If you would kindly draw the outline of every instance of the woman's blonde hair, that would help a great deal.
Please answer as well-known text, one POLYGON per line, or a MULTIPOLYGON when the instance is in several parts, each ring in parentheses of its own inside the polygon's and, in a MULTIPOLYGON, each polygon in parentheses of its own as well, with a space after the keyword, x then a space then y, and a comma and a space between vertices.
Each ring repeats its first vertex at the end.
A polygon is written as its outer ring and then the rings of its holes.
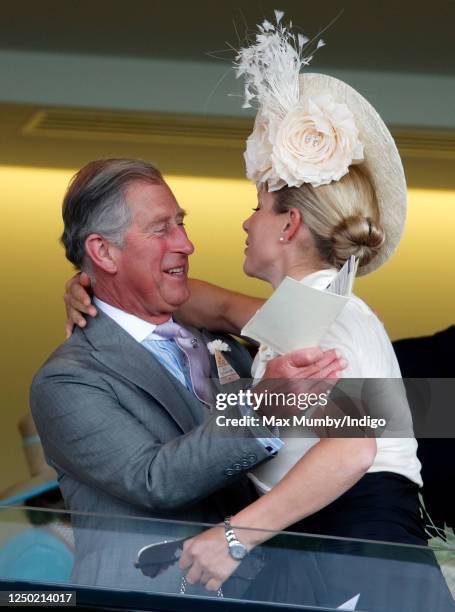
POLYGON ((303 220, 313 235, 320 257, 334 267, 340 268, 351 254, 359 258, 359 265, 366 265, 376 256, 385 239, 385 234, 380 222, 380 215, 374 190, 368 178, 358 166, 352 166, 347 174, 340 180, 315 188, 308 184, 303 184, 300 188, 286 187, 275 193, 274 210, 278 213, 284 213, 294 207, 302 212, 303 220))

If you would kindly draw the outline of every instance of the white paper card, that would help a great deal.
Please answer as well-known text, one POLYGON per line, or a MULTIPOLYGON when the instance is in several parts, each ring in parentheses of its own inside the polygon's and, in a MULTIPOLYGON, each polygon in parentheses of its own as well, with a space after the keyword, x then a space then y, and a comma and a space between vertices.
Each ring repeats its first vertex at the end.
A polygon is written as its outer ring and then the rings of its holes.
POLYGON ((351 294, 358 267, 359 261, 354 256, 350 256, 338 273, 334 279, 327 288, 328 291, 339 295, 350 296, 351 294))
POLYGON ((355 611, 356 606, 360 596, 360 592, 359 594, 349 600, 343 604, 338 607, 337 609, 347 611, 355 611))
POLYGON ((323 291, 309 287, 296 280, 286 277, 273 294, 248 322, 242 330, 241 334, 269 347, 278 353, 283 354, 301 348, 305 348, 319 345, 328 329, 343 309, 349 298, 327 291, 323 291))

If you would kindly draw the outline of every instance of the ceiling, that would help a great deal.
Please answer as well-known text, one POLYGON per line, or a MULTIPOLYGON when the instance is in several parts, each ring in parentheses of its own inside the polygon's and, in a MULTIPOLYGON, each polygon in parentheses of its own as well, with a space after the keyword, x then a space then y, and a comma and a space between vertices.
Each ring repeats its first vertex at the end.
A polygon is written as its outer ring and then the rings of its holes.
MULTIPOLYGON (((454 48, 455 0, 434 0, 430 3, 406 0, 326 0, 322 3, 287 0, 278 3, 272 0, 202 0, 173 2, 136 0, 128 5, 122 0, 41 1, 35 2, 3 4, 0 19, 0 49, 136 58, 163 58, 187 61, 221 61, 205 53, 209 50, 222 57, 229 43, 238 48, 245 39, 248 24, 250 29, 265 17, 272 18, 274 8, 280 8, 309 36, 315 35, 344 9, 337 21, 323 36, 327 44, 318 53, 312 65, 339 69, 419 73, 455 76, 455 57, 454 48)), ((194 140, 179 144, 154 140, 82 138, 74 138, 67 134, 34 134, 25 132, 24 127, 36 113, 43 110, 41 106, 1 103, 0 108, 0 129, 3 145, 0 149, 0 164, 76 168, 97 157, 112 155, 140 157, 155 160, 165 173, 243 177, 242 145, 226 146, 226 142, 206 146, 194 140)), ((402 148, 409 185, 419 187, 455 189, 454 156, 410 156, 402 148)), ((455 136, 450 134, 452 150, 455 136)), ((224 56, 230 62, 231 53, 224 56)))
POLYGON ((429 2, 406 0, 326 0, 319 2, 256 0, 200 0, 173 2, 136 0, 127 4, 118 0, 41 1, 28 3, 14 2, 2 3, 0 23, 0 48, 20 50, 137 57, 170 58, 183 60, 216 61, 205 53, 227 48, 226 42, 238 47, 245 38, 248 23, 250 29, 264 17, 272 18, 274 8, 282 9, 307 35, 315 35, 343 10, 343 14, 324 36, 327 46, 318 53, 317 65, 336 68, 433 73, 455 75, 454 31, 455 0, 433 0, 429 2))
MULTIPOLYGON (((151 160, 158 165, 165 175, 198 176, 220 176, 226 178, 244 178, 243 150, 244 146, 244 135, 241 142, 232 142, 230 147, 220 136, 220 142, 203 143, 194 138, 190 131, 187 139, 183 138, 184 134, 180 133, 180 140, 178 145, 173 142, 165 142, 157 137, 136 139, 132 138, 82 138, 75 134, 41 134, 30 131, 24 131, 24 126, 30 123, 31 118, 42 112, 42 107, 33 107, 29 105, 2 105, 0 107, 0 132, 2 136, 2 145, 0 149, 0 165, 5 165, 75 169, 81 167, 90 160, 105 157, 138 157, 151 160)), ((407 155, 410 143, 403 139, 403 135, 396 134, 404 149, 400 148, 403 158, 408 183, 409 187, 436 189, 455 189, 454 157, 452 154, 439 157, 432 155, 426 156, 424 150, 407 155)), ((235 126, 237 132, 247 129, 246 122, 240 122, 235 126)))

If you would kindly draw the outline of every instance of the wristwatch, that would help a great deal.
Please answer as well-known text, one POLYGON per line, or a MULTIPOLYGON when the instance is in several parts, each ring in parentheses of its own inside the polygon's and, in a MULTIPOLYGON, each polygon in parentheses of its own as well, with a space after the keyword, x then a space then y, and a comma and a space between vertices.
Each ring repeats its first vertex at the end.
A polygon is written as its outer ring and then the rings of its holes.
POLYGON ((232 558, 237 561, 243 560, 248 553, 248 551, 244 545, 238 540, 236 535, 231 525, 230 520, 231 517, 225 517, 224 522, 225 534, 228 546, 229 553, 232 558))

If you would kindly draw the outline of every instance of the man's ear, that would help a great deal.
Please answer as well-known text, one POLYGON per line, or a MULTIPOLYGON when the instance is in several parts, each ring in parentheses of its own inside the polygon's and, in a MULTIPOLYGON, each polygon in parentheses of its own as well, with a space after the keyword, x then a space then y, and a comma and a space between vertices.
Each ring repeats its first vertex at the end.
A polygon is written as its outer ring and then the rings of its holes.
POLYGON ((300 228, 303 222, 302 213, 296 208, 292 208, 287 211, 285 219, 286 219, 282 232, 282 235, 286 242, 289 242, 296 234, 300 228))
POLYGON ((117 271, 117 266, 113 251, 115 247, 111 244, 102 236, 98 234, 90 234, 85 241, 85 250, 95 266, 110 274, 115 274, 117 271))

